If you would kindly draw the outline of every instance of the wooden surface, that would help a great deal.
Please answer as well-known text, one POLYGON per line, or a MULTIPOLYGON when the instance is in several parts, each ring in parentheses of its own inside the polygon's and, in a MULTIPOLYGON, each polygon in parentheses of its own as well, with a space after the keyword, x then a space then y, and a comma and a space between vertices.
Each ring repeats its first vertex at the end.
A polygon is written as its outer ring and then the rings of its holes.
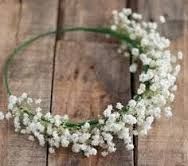
POLYGON ((144 138, 139 138, 138 145, 138 162, 140 166, 146 166, 144 165, 153 166, 159 165, 170 166, 184 166, 188 165, 188 112, 187 110, 188 106, 187 102, 188 98, 188 79, 187 75, 188 67, 188 60, 187 55, 188 51, 188 34, 187 13, 188 5, 187 1, 175 1, 167 0, 159 1, 161 0, 152 1, 140 0, 138 6, 138 11, 144 14, 145 18, 146 16, 148 20, 157 20, 159 15, 165 15, 167 19, 167 23, 161 27, 161 32, 172 40, 172 44, 171 48, 175 51, 178 50, 182 50, 184 54, 184 60, 182 64, 182 71, 179 77, 178 82, 178 90, 176 96, 176 101, 174 105, 174 109, 173 113, 174 115, 171 120, 161 119, 156 122, 148 136, 144 138))
MULTIPOLYGON (((107 25, 110 20, 112 9, 120 9, 124 7, 130 7, 143 14, 147 20, 153 20, 157 21, 160 15, 165 15, 167 18, 167 24, 160 27, 162 33, 172 39, 172 49, 176 51, 179 49, 183 50, 185 56, 182 64, 183 68, 178 81, 179 87, 176 102, 174 106, 174 117, 170 120, 162 119, 156 122, 148 136, 141 138, 135 138, 135 150, 128 152, 121 142, 118 143, 118 151, 104 158, 99 155, 94 157, 86 158, 79 154, 74 154, 68 149, 59 149, 56 154, 49 154, 46 147, 39 147, 36 142, 31 142, 27 141, 27 137, 15 134, 11 123, 0 123, 0 166, 96 166, 137 166, 188 166, 188 160, 188 79, 187 75, 188 69, 188 59, 186 55, 188 47, 188 4, 187 0, 154 0, 92 0, 94 1, 82 0, 2 0, 0 3, 0 14, 1 18, 0 33, 0 67, 2 67, 7 56, 14 47, 22 40, 40 32, 70 26, 98 26, 107 25)), ((108 103, 114 103, 118 101, 125 103, 130 99, 133 94, 137 84, 136 77, 130 75, 128 71, 129 65, 129 59, 126 60, 116 56, 116 44, 113 40, 109 40, 99 35, 88 33, 77 33, 59 34, 55 36, 47 37, 33 44, 24 54, 17 57, 15 63, 11 68, 11 87, 16 95, 25 91, 36 97, 41 97, 43 100, 43 111, 61 114, 65 113, 77 121, 88 118, 95 117, 100 113, 108 103)), ((0 109, 5 110, 6 106, 6 95, 0 80, 0 109)), ((0 71, 0 79, 2 80, 2 71, 0 71)))

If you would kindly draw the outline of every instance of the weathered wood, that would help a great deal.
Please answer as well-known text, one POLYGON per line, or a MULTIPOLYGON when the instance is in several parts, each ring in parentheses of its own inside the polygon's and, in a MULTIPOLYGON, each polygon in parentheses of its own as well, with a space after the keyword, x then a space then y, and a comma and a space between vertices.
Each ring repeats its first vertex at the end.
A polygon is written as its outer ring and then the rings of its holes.
MULTIPOLYGON (((53 98, 53 113, 67 114, 77 121, 94 117, 102 113, 103 110, 108 103, 114 103, 118 101, 125 103, 130 99, 130 75, 128 71, 129 64, 129 60, 121 57, 117 57, 116 49, 116 44, 107 44, 111 41, 105 39, 99 35, 82 33, 74 32, 76 33, 68 33, 61 37, 57 49, 55 70, 53 98)), ((70 1, 66 0, 61 4, 61 8, 59 22, 59 27, 80 26, 103 26, 109 22, 112 9, 121 9, 127 3, 123 0, 114 1, 116 0, 104 1, 105 0, 89 1, 85 0, 81 1, 76 0, 70 1)), ((115 153, 103 159, 100 154, 95 157, 86 158, 79 154, 72 153, 70 149, 60 149, 56 155, 49 155, 49 165, 55 165, 59 166, 64 165, 78 165, 82 166, 87 165, 119 165, 133 165, 133 153, 126 151, 125 147, 122 143, 118 143, 118 151, 115 153)))
MULTIPOLYGON (((127 67, 129 63, 127 59, 117 56, 116 51, 116 46, 111 44, 97 44, 92 42, 88 43, 84 42, 70 42, 67 41, 63 42, 59 42, 56 60, 56 68, 54 84, 53 113, 66 114, 78 121, 90 118, 97 117, 97 115, 101 114, 107 104, 119 101, 125 103, 130 97, 129 79, 130 79, 127 67)), ((126 152, 125 148, 121 143, 121 145, 116 153, 111 155, 103 160, 99 155, 97 159, 91 158, 83 158, 82 155, 76 155, 68 150, 62 150, 57 153, 57 155, 50 155, 49 163, 52 165, 74 165, 75 160, 80 165, 88 165, 88 161, 92 165, 102 165, 105 161, 107 165, 111 164, 115 165, 119 165, 127 162, 127 165, 131 165, 132 159, 131 153, 126 152)))
MULTIPOLYGON (((16 24, 17 20, 18 7, 15 3, 9 2, 11 3, 1 3, 0 6, 1 23, 0 30, 0 37, 1 35, 0 46, 1 53, 0 60, 0 68, 2 69, 6 56, 10 50, 11 46, 15 45, 14 44, 14 39, 16 32, 16 26, 11 26, 12 24, 16 24)), ((8 130, 7 123, 0 122, 0 127, 0 165, 4 166, 8 165, 7 155, 8 151, 7 146, 8 148, 8 141, 7 143, 8 134, 8 130)), ((2 70, 0 72, 0 107, 1 111, 4 111, 6 107, 6 95, 4 89, 2 78, 2 70)))
MULTIPOLYGON (((126 5, 127 0, 97 0, 93 1, 83 0, 71 0, 73 1, 67 0, 61 0, 62 4, 61 2, 60 8, 61 8, 59 15, 60 16, 59 21, 59 25, 60 27, 81 26, 87 26, 91 27, 100 26, 108 26, 110 23, 111 18, 112 14, 112 11, 116 9, 116 10, 124 8, 126 5)), ((108 41, 103 38, 101 38, 101 35, 90 33, 84 33, 86 34, 74 32, 72 33, 68 33, 63 36, 64 41, 65 40, 76 40, 81 41, 79 40, 88 41, 108 41)))
MULTIPOLYGON (((1 66, 3 65, 8 53, 19 43, 24 39, 47 30, 54 29, 56 28, 57 16, 58 1, 56 0, 53 1, 49 0, 44 1, 42 0, 33 1, 31 0, 25 1, 1 1, 0 6, 1 24, 0 31, 2 34, 1 38, 3 38, 0 43, 1 54, 1 58, 0 62, 1 66)), ((35 97, 40 97, 44 100, 43 105, 44 111, 50 111, 51 90, 52 74, 55 37, 48 37, 37 42, 24 52, 24 55, 17 57, 15 63, 11 66, 10 83, 14 94, 19 94, 25 91, 35 97)), ((0 165, 5 166, 27 166, 31 165, 40 166, 45 166, 46 164, 47 150, 38 146, 36 142, 27 141, 27 137, 19 135, 15 133, 11 122, 8 127, 7 125, 1 124, 0 137, 1 144, 0 153, 0 165)), ((1 95, 2 100, 5 101, 4 97, 1 95)), ((2 90, 2 82, 0 86, 2 90)))
MULTIPOLYGON (((23 38, 48 30, 56 28, 57 16, 59 11, 59 18, 58 22, 59 28, 73 26, 100 26, 108 25, 111 15, 112 9, 120 9, 127 5, 144 14, 144 19, 157 21, 160 15, 166 16, 168 20, 166 24, 160 26, 161 32, 169 37, 173 40, 172 47, 175 50, 180 49, 184 51, 185 56, 183 64, 183 70, 178 82, 179 86, 176 102, 174 108, 174 116, 172 120, 162 119, 154 125, 148 137, 139 138, 138 151, 138 165, 143 166, 147 165, 151 166, 155 165, 159 166, 188 165, 188 136, 187 101, 188 95, 187 84, 188 82, 186 74, 188 69, 186 63, 188 59, 186 55, 188 46, 187 42, 188 34, 188 26, 187 22, 188 16, 186 1, 156 0, 157 1, 145 0, 132 0, 127 2, 126 0, 97 0, 93 1, 83 0, 60 0, 60 10, 58 10, 58 0, 53 0, 21 1, 18 0, 14 1, 2 1, 0 4, 0 14, 1 18, 0 35, 1 35, 0 46, 1 53, 0 60, 1 69, 8 54, 23 38)), ((101 113, 105 106, 109 103, 114 103, 118 100, 125 104, 131 96, 131 87, 133 92, 134 88, 130 84, 130 75, 128 72, 129 60, 117 56, 115 51, 116 45, 113 40, 106 39, 100 35, 89 33, 76 33, 68 33, 63 36, 58 36, 59 41, 57 45, 56 52, 55 64, 53 64, 54 49, 56 41, 54 37, 48 37, 37 42, 31 47, 21 56, 17 58, 11 70, 11 87, 16 94, 26 91, 34 96, 38 96, 44 99, 43 106, 44 111, 50 111, 51 87, 53 71, 55 67, 53 98, 53 113, 67 114, 77 121, 94 117, 101 113)), ((118 151, 110 156, 103 158, 99 155, 96 157, 86 158, 79 154, 72 153, 70 149, 60 149, 56 154, 48 156, 47 150, 38 146, 36 142, 32 143, 26 140, 26 137, 15 134, 11 123, 0 123, 0 165, 5 166, 11 166, 15 165, 22 166, 36 165, 40 166, 47 165, 57 166, 66 165, 87 165, 121 165, 133 165, 133 152, 127 152, 122 143, 118 143, 118 151)), ((6 110, 6 95, 1 80, 0 87, 0 109, 6 110)), ((2 81, 2 69, 0 75, 2 81)))
POLYGON ((138 11, 142 13, 147 20, 152 20, 156 21, 159 20, 159 16, 163 15, 167 17, 167 23, 160 26, 162 33, 168 37, 172 38, 172 46, 171 48, 175 51, 179 50, 183 50, 185 56, 184 58, 183 67, 182 71, 178 80, 178 85, 179 89, 176 95, 176 101, 174 105, 173 119, 167 120, 163 118, 158 121, 154 124, 153 128, 147 137, 139 138, 138 147, 138 166, 145 166, 147 165, 152 166, 171 166, 188 165, 188 133, 188 118, 187 105, 187 91, 188 83, 186 72, 188 69, 186 64, 187 62, 187 47, 188 49, 187 40, 188 35, 186 19, 187 21, 187 15, 185 11, 187 3, 184 1, 173 1, 169 0, 161 1, 163 0, 152 1, 148 1, 142 0, 138 2, 138 11))

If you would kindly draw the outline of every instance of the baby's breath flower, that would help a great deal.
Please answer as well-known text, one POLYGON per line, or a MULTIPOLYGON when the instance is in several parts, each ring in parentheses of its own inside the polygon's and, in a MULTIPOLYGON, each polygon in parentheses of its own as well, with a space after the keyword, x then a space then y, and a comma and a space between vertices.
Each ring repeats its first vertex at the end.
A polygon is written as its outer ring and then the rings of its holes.
POLYGON ((35 140, 34 136, 30 135, 28 138, 28 140, 33 141, 35 140))
POLYGON ((127 144, 127 146, 126 146, 128 150, 132 150, 134 147, 134 145, 132 144, 127 144))
MULTIPOLYGON (((37 140, 41 146, 48 144, 50 153, 54 153, 56 148, 72 146, 72 151, 76 153, 83 152, 84 156, 97 155, 97 146, 102 149, 101 155, 104 156, 116 151, 116 144, 114 141, 114 137, 122 140, 128 150, 132 150, 134 147, 132 137, 132 135, 146 135, 151 128, 154 120, 160 118, 162 113, 168 118, 172 116, 172 108, 168 105, 173 102, 175 97, 174 93, 177 89, 176 80, 181 67, 178 63, 178 59, 182 59, 182 54, 180 51, 176 54, 173 55, 168 48, 170 43, 168 39, 160 35, 157 30, 157 24, 153 22, 144 22, 141 15, 137 13, 132 13, 132 9, 122 9, 122 11, 113 11, 113 23, 108 29, 110 33, 116 34, 116 32, 124 37, 124 41, 120 41, 121 43, 117 55, 120 56, 128 57, 132 55, 133 64, 130 65, 129 72, 136 72, 137 68, 137 61, 142 63, 142 70, 139 76, 140 85, 133 99, 129 100, 127 106, 123 106, 119 101, 113 106, 109 104, 103 112, 103 116, 97 117, 99 118, 76 123, 69 120, 68 115, 53 115, 49 112, 47 113, 43 113, 41 108, 37 105, 41 103, 41 99, 36 99, 32 98, 26 93, 24 93, 19 97, 12 95, 9 96, 8 103, 8 111, 4 116, 4 112, 0 112, 0 120, 12 118, 15 126, 15 132, 17 132, 28 135, 28 139, 32 141, 37 140), (133 129, 135 124, 137 128, 133 129)), ((165 22, 165 18, 162 15, 160 18, 161 22, 165 22)))
POLYGON ((113 109, 112 105, 108 105, 106 109, 104 111, 104 113, 103 113, 105 117, 109 117, 111 114, 112 109, 113 109))
POLYGON ((171 107, 167 107, 164 109, 164 113, 167 118, 171 117, 172 115, 171 109, 172 111, 171 107))
POLYGON ((116 105, 116 108, 120 110, 124 107, 119 101, 116 105))
POLYGON ((51 154, 55 153, 55 149, 51 147, 50 146, 49 151, 51 154))
POLYGON ((42 100, 40 98, 35 100, 35 104, 40 104, 42 100))
POLYGON ((5 117, 3 112, 0 112, 0 120, 3 120, 4 118, 5 117))
POLYGON ((116 25, 112 25, 111 28, 111 30, 116 31, 117 30, 117 26, 116 25))
POLYGON ((108 153, 107 151, 103 151, 102 153, 101 151, 101 155, 104 157, 105 157, 109 154, 108 153))
POLYGON ((133 65, 132 63, 129 69, 131 73, 135 73, 137 70, 137 64, 133 63, 133 65))
POLYGON ((7 112, 5 116, 8 121, 11 117, 12 119, 12 115, 9 111, 8 114, 7 112))
POLYGON ((21 98, 26 99, 28 96, 28 94, 24 92, 21 96, 21 98))
POLYGON ((166 20, 164 16, 160 16, 159 18, 161 23, 165 23, 166 21, 166 20))
POLYGON ((183 54, 180 50, 178 53, 178 59, 182 60, 183 58, 183 54))
POLYGON ((138 48, 132 48, 131 52, 133 56, 138 56, 139 55, 139 51, 138 48))
POLYGON ((143 84, 140 84, 140 86, 137 91, 138 94, 141 94, 145 92, 146 88, 145 84, 141 83, 143 84))

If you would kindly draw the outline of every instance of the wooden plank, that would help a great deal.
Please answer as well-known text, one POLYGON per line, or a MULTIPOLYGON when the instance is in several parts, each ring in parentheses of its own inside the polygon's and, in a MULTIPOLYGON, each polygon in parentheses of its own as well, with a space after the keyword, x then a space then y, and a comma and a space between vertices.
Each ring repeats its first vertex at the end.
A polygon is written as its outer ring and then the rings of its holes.
MULTIPOLYGON (((109 41, 94 34, 76 33, 69 33, 71 34, 66 34, 62 37, 63 41, 59 41, 57 49, 54 81, 53 104, 53 113, 66 114, 78 121, 79 120, 95 117, 103 112, 102 111, 108 103, 114 103, 118 101, 125 103, 130 99, 130 76, 128 68, 129 68, 129 60, 117 56, 116 49, 115 51, 116 44, 110 44, 109 41)), ((61 12, 63 12, 63 16, 60 16, 59 25, 64 27, 73 26, 99 26, 107 24, 110 21, 109 18, 113 9, 121 9, 125 4, 125 0, 112 0, 108 1, 102 0, 89 1, 85 0, 80 1, 76 0, 69 1, 65 0, 61 5, 61 12)), ((91 165, 110 165, 117 166, 133 165, 133 153, 126 151, 125 147, 122 143, 118 143, 118 150, 116 153, 112 154, 105 158, 102 158, 100 154, 95 157, 86 158, 79 154, 75 154, 69 149, 64 149, 58 150, 57 154, 49 155, 49 165, 54 165, 58 166, 65 165, 67 166, 74 165, 86 166, 91 165)))
POLYGON ((188 107, 187 102, 187 94, 188 80, 186 75, 188 68, 186 64, 187 60, 187 51, 188 45, 187 39, 188 35, 187 18, 187 14, 184 12, 188 4, 183 1, 175 1, 165 0, 150 1, 142 0, 138 2, 138 11, 142 13, 147 20, 152 20, 157 21, 160 15, 163 15, 167 17, 167 22, 165 25, 161 25, 161 32, 172 40, 172 47, 171 47, 174 51, 181 50, 184 52, 184 56, 183 67, 182 71, 178 80, 178 85, 179 89, 176 95, 176 101, 174 105, 173 119, 167 120, 163 118, 157 121, 154 125, 152 129, 147 137, 139 138, 138 147, 138 166, 145 166, 147 165, 152 166, 173 166, 188 165, 188 133, 188 113, 186 108, 188 107))
MULTIPOLYGON (((1 38, 0 43, 0 49, 1 53, 0 60, 0 68, 2 69, 6 56, 10 50, 11 46, 12 48, 14 44, 14 39, 16 32, 16 27, 17 26, 12 26, 12 24, 16 25, 16 23, 18 19, 17 15, 19 10, 18 5, 17 6, 15 2, 9 2, 5 3, 1 3, 0 6, 0 13, 1 19, 0 34, 1 38)), ((0 162, 2 166, 4 166, 8 165, 7 155, 8 151, 7 150, 8 144, 7 140, 8 136, 8 130, 7 123, 1 122, 0 125, 0 162)), ((0 107, 1 111, 4 111, 6 107, 6 95, 4 89, 2 78, 2 70, 0 70, 0 107)))
MULTIPOLYGON (((62 1, 61 5, 59 26, 61 27, 80 26, 93 26, 91 27, 100 26, 107 26, 110 24, 112 11, 116 9, 121 9, 126 6, 126 0, 97 0, 93 1, 83 0, 71 0, 73 1, 65 0, 60 0, 62 1)), ((102 36, 100 35, 89 33, 86 34, 74 32, 72 33, 68 33, 64 35, 66 36, 62 36, 64 40, 76 40, 80 41, 81 40, 86 41, 84 40, 91 41, 100 41, 105 39, 100 37, 102 36)))
MULTIPOLYGON (((59 42, 56 60, 56 67, 54 88, 53 109, 53 113, 63 114, 67 114, 74 119, 78 121, 94 117, 101 114, 107 104, 119 101, 125 103, 130 97, 129 81, 130 77, 127 68, 129 62, 125 59, 116 56, 116 46, 109 44, 101 44, 81 42, 59 42)), ((72 152, 68 150, 64 150, 58 151, 57 155, 50 155, 49 161, 50 165, 74 165, 75 161, 82 165, 97 165, 107 164, 120 165, 127 161, 127 165, 131 165, 132 156, 131 153, 126 152, 125 147, 121 144, 117 152, 104 159, 98 155, 96 159, 82 157, 82 155, 76 155, 72 152)))
MULTIPOLYGON (((45 0, 47 1, 40 0, 36 1, 29 0, 25 1, 2 1, 0 5, 1 11, 2 24, 1 28, 1 32, 5 34, 8 38, 4 37, 3 38, 0 43, 1 43, 0 49, 4 51, 4 50, 8 48, 8 51, 1 55, 1 65, 3 64, 8 52, 24 39, 29 37, 40 33, 44 31, 56 28, 57 13, 58 5, 58 0, 50 1, 52 0, 45 0), (6 45, 3 45, 5 39, 6 45), (4 15, 9 17, 3 17, 4 15)), ((25 91, 32 95, 34 97, 40 97, 44 99, 43 106, 45 112, 50 111, 51 87, 54 49, 55 41, 55 37, 48 37, 41 40, 32 45, 22 56, 17 57, 14 64, 11 68, 10 80, 11 88, 15 94, 20 94, 25 91)), ((15 135, 13 127, 11 122, 8 128, 6 125, 0 132, 2 142, 2 146, 6 146, 6 150, 4 147, 0 155, 0 161, 4 161, 0 165, 5 166, 31 166, 45 166, 46 164, 47 151, 46 148, 42 148, 35 142, 31 142, 27 140, 27 137, 16 134, 15 135), (2 137, 3 133, 8 133, 5 135, 6 139, 2 137)), ((2 90, 2 83, 1 88, 2 90)))

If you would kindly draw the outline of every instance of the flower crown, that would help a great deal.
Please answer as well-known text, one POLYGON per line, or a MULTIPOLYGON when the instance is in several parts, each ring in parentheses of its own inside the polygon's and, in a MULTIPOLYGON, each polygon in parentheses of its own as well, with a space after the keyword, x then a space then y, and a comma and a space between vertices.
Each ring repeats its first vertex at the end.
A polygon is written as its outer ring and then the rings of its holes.
MULTIPOLYGON (((56 31, 52 31, 44 33, 27 40, 17 47, 9 56, 4 67, 4 82, 9 96, 8 111, 7 113, 0 112, 0 120, 13 118, 16 133, 27 134, 29 140, 34 141, 36 138, 41 146, 49 143, 49 152, 54 153, 56 148, 72 146, 72 151, 76 153, 83 152, 85 156, 96 155, 98 147, 102 150, 101 154, 105 156, 109 153, 116 152, 116 146, 113 140, 114 137, 123 140, 128 150, 132 150, 134 147, 132 140, 132 135, 146 135, 150 129, 154 119, 159 119, 162 113, 167 117, 173 116, 172 115, 170 103, 174 101, 174 93, 177 88, 176 81, 178 73, 180 70, 180 65, 176 63, 178 59, 182 59, 182 53, 178 51, 177 55, 171 54, 169 49, 170 41, 158 33, 157 28, 157 24, 154 22, 146 22, 142 20, 142 15, 132 12, 131 9, 122 9, 122 12, 113 11, 113 24, 109 27, 88 28, 84 27, 66 28, 59 31, 62 33, 74 31, 94 32, 108 35, 117 39, 120 44, 119 48, 117 51, 119 55, 127 57, 131 55, 132 57, 132 63, 130 66, 130 72, 136 72, 138 62, 142 62, 142 71, 139 77, 139 86, 137 92, 134 97, 130 100, 126 106, 122 105, 121 103, 117 103, 116 106, 108 105, 101 116, 97 119, 87 120, 83 122, 76 123, 70 120, 67 115, 62 116, 58 115, 53 115, 49 112, 45 114, 42 111, 39 105, 41 103, 41 99, 34 99, 30 97, 25 93, 18 97, 12 94, 8 83, 8 69, 14 58, 21 50, 23 50, 33 42, 38 39, 52 34, 56 34, 56 31)), ((163 24, 166 20, 161 15, 160 20, 163 24)))

